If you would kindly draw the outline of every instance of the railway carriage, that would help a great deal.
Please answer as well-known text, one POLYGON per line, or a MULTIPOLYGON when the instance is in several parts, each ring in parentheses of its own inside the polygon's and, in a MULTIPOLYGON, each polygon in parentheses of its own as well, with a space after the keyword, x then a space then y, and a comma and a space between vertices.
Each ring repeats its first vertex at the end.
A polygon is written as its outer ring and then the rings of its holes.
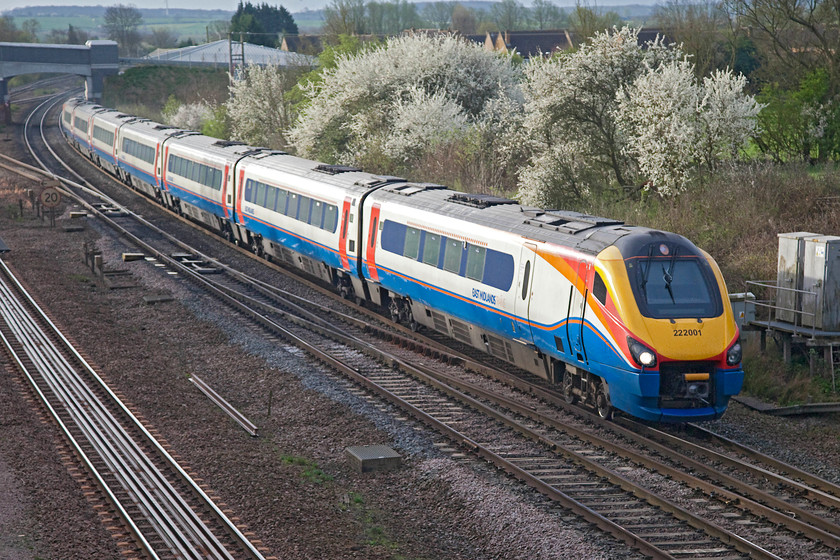
POLYGON ((152 198, 159 200, 167 206, 172 208, 172 200, 163 196, 162 184, 163 160, 163 145, 170 138, 187 135, 196 133, 142 119, 136 119, 121 128, 118 134, 118 164, 120 177, 131 186, 152 198))
POLYGON ((93 104, 70 100, 64 106, 61 123, 69 139, 107 168, 107 142, 97 137, 91 153, 92 124, 113 135, 118 175, 128 184, 256 253, 286 263, 333 284, 343 295, 386 307, 395 321, 431 328, 561 385, 568 401, 585 400, 606 417, 614 407, 639 418, 665 423, 719 418, 743 382, 739 336, 720 271, 712 258, 681 236, 578 213, 541 210, 496 197, 458 193, 441 186, 372 175, 355 168, 323 164, 274 151, 219 140, 108 111, 93 104))
POLYGON ((172 135, 163 145, 163 156, 162 193, 168 198, 170 207, 218 232, 229 234, 232 208, 235 195, 234 169, 237 163, 256 149, 239 142, 224 141, 198 134, 172 135))
POLYGON ((75 146, 86 156, 90 158, 92 154, 92 147, 91 143, 92 135, 92 125, 91 120, 93 115, 106 109, 98 105, 78 100, 64 104, 65 117, 61 122, 65 122, 69 115, 69 122, 65 127, 69 134, 75 146))
POLYGON ((247 243, 256 252, 287 263, 335 284, 347 293, 354 291, 352 283, 357 271, 356 256, 357 249, 355 226, 358 222, 359 202, 370 189, 370 184, 379 180, 354 168, 326 165, 279 152, 264 151, 252 154, 237 164, 236 173, 239 199, 235 208, 231 208, 236 224, 235 238, 240 244, 247 243))
POLYGON ((118 148, 119 144, 117 137, 120 129, 125 123, 138 119, 133 116, 124 114, 112 109, 106 109, 92 114, 90 121, 90 133, 91 158, 95 163, 115 176, 119 176, 118 167, 118 148))
POLYGON ((725 411, 730 397, 740 391, 743 376, 737 330, 719 270, 712 259, 681 236, 572 212, 549 212, 521 206, 509 200, 457 193, 435 186, 389 185, 372 194, 367 203, 363 270, 367 280, 386 290, 393 318, 426 326, 519 366, 564 387, 568 400, 586 399, 607 417, 613 406, 647 420, 673 422, 717 418, 725 411))

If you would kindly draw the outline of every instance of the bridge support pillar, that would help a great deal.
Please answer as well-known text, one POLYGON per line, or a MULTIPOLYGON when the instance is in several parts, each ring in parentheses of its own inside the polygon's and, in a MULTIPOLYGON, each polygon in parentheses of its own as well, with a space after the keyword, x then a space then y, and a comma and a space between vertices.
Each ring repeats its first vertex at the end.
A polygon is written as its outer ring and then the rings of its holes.
POLYGON ((88 101, 97 102, 101 102, 104 89, 104 75, 100 72, 94 71, 91 76, 86 77, 85 86, 85 97, 88 101))
POLYGON ((5 124, 10 125, 11 123, 11 118, 10 95, 8 92, 8 84, 6 79, 0 79, 0 100, 2 103, 0 106, 0 118, 5 124))

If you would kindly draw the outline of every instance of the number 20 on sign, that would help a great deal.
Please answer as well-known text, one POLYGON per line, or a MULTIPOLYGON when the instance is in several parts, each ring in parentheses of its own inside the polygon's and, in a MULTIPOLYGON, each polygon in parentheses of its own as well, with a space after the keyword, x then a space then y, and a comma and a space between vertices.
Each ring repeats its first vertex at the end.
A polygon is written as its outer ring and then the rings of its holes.
POLYGON ((42 206, 46 208, 56 208, 60 204, 61 200, 61 195, 59 191, 53 187, 46 187, 41 193, 39 198, 42 206))

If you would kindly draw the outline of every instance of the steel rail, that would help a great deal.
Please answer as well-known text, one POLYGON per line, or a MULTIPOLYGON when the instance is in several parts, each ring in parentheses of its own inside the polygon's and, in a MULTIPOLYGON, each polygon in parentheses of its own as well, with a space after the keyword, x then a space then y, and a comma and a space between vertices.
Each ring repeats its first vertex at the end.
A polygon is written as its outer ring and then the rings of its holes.
POLYGON ((13 296, 4 283, 0 285, 8 324, 53 392, 63 403, 68 413, 126 491, 136 499, 152 518, 160 537, 167 542, 177 556, 184 558, 200 558, 209 553, 215 558, 233 559, 216 537, 206 529, 193 511, 157 468, 151 465, 146 455, 117 422, 98 397, 78 377, 73 368, 59 352, 52 350, 52 344, 46 335, 22 309, 10 307, 13 296), (201 555, 195 555, 195 549, 204 551, 201 555))
POLYGON ((107 499, 117 511, 121 518, 125 521, 130 533, 135 540, 151 559, 159 558, 154 550, 123 506, 92 461, 79 443, 54 407, 38 385, 29 367, 26 366, 10 340, 6 337, 4 333, 0 332, 0 336, 7 352, 28 381, 30 385, 62 432, 78 458, 92 475, 107 499))
MULTIPOLYGON (((263 555, 225 514, 218 507, 192 479, 123 404, 80 355, 69 344, 60 332, 40 309, 31 297, 26 294, 29 300, 64 343, 68 345, 75 358, 80 361, 96 381, 97 385, 116 402, 123 414, 127 415, 132 420, 134 428, 140 431, 153 447, 158 455, 163 458, 178 475, 190 488, 191 493, 198 497, 202 502, 225 527, 226 532, 253 558, 262 559, 263 555)), ((76 183, 49 171, 41 171, 46 175, 94 194, 98 194, 87 187, 76 183)), ((96 210, 71 192, 65 190, 64 194, 75 198, 92 210, 96 210)), ((47 166, 35 153, 31 145, 26 137, 27 144, 40 165, 47 166)), ((58 161, 62 159, 52 152, 58 161)), ((61 99, 57 96, 54 105, 61 99)), ((45 106, 48 102, 44 102, 39 107, 45 106)), ((42 124, 42 136, 45 140, 42 124)), ((31 114, 26 122, 31 121, 31 114)), ((48 143, 46 145, 52 150, 48 143)))

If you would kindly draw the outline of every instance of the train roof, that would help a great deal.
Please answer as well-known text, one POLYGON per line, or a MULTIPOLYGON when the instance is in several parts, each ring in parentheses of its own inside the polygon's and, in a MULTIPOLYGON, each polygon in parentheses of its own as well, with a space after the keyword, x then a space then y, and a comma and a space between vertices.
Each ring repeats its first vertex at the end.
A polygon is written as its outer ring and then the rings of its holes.
POLYGON ((129 136, 138 136, 146 138, 152 138, 156 141, 160 141, 170 136, 181 135, 196 134, 193 132, 171 126, 161 124, 154 121, 139 118, 135 121, 131 121, 130 125, 121 129, 121 134, 129 136))
POLYGON ((112 109, 108 109, 106 110, 95 113, 96 119, 111 123, 117 126, 127 122, 132 122, 141 120, 138 117, 131 115, 112 109))
POLYGON ((414 183, 391 184, 377 190, 373 197, 379 201, 390 201, 429 212, 520 235, 525 238, 569 247, 584 253, 595 255, 625 238, 642 234, 646 237, 662 233, 648 228, 627 225, 622 222, 572 211, 547 210, 521 205, 515 201, 490 195, 464 193, 450 190, 440 185, 414 183))
POLYGON ((342 188, 351 195, 359 196, 381 185, 391 183, 405 183, 404 179, 395 177, 376 175, 362 171, 359 167, 325 164, 291 155, 284 152, 271 152, 267 150, 260 153, 251 154, 247 165, 271 171, 285 173, 342 188))
POLYGON ((261 151, 262 149, 253 147, 241 142, 222 140, 215 138, 188 131, 184 131, 184 135, 179 135, 176 142, 167 144, 171 153, 182 148, 197 150, 203 153, 222 158, 227 159, 240 157, 261 151))

